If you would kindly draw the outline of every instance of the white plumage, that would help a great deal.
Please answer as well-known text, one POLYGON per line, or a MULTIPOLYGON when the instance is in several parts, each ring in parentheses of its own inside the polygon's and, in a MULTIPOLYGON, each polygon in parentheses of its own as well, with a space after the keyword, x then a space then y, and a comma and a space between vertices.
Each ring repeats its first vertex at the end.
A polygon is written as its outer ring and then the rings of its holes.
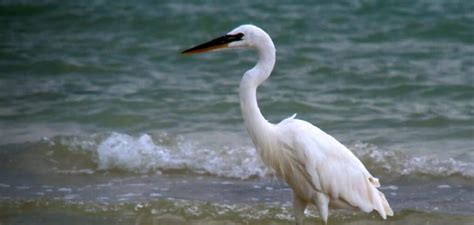
POLYGON ((334 138, 310 123, 297 119, 293 116, 286 119, 277 124, 269 123, 260 112, 257 102, 256 93, 257 87, 269 77, 275 63, 275 47, 269 35, 261 29, 252 25, 242 25, 233 30, 226 35, 182 52, 186 54, 198 53, 221 48, 233 48, 242 47, 256 49, 259 58, 257 64, 243 75, 240 85, 240 105, 246 128, 264 163, 274 169, 276 173, 286 181, 293 191, 294 204, 296 223, 299 225, 303 224, 305 207, 309 204, 313 204, 318 208, 322 221, 326 224, 330 208, 347 208, 358 209, 365 212, 377 211, 384 220, 388 216, 392 216, 393 212, 383 193, 376 189, 380 186, 378 179, 372 176, 357 157, 348 149, 334 138))

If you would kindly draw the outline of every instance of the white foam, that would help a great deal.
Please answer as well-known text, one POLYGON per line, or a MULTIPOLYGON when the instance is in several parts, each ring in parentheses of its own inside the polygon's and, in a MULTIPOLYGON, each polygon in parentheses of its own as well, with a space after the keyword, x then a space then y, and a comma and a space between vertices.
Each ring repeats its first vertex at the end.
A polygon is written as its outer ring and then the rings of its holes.
POLYGON ((440 189, 447 189, 451 188, 451 186, 446 184, 441 184, 443 185, 438 185, 437 188, 440 189))
POLYGON ((68 194, 64 196, 63 199, 66 200, 71 200, 79 197, 79 195, 77 194, 68 194))
POLYGON ((455 160, 453 158, 445 159, 440 159, 435 157, 429 156, 420 156, 411 158, 406 162, 402 171, 402 175, 408 175, 416 173, 435 175, 448 176, 452 175, 459 174, 470 177, 474 177, 474 164, 455 160))
MULTIPOLYGON (((151 172, 159 174, 163 171, 176 170, 189 170, 195 173, 202 173, 225 177, 245 179, 252 177, 264 177, 269 176, 271 171, 262 163, 253 145, 249 143, 247 138, 243 140, 231 133, 207 133, 206 132, 184 136, 170 137, 166 135, 159 135, 155 138, 147 134, 136 136, 121 133, 101 134, 95 134, 89 137, 72 137, 59 139, 60 144, 65 144, 73 151, 90 151, 91 160, 96 163, 99 170, 108 170, 115 169, 145 174, 151 172)), ((474 163, 467 161, 461 161, 450 158, 439 158, 435 155, 409 155, 399 151, 380 150, 377 146, 365 143, 357 143, 349 147, 364 163, 371 172, 380 176, 410 176, 419 174, 440 177, 459 175, 471 178, 474 177, 474 163)), ((74 173, 93 174, 95 169, 75 169, 57 171, 63 173, 74 173)))
POLYGON ((377 146, 363 143, 358 143, 351 148, 357 156, 364 161, 368 161, 372 167, 386 171, 392 176, 409 176, 418 174, 422 175, 437 176, 444 177, 454 175, 460 175, 471 178, 474 177, 474 163, 471 162, 459 161, 452 158, 440 158, 436 155, 412 156, 394 151, 383 151, 377 148, 377 146))
POLYGON ((384 186, 380 187, 380 189, 385 190, 398 190, 398 187, 394 185, 390 185, 388 186, 384 186))
POLYGON ((169 152, 153 143, 152 139, 149 135, 145 134, 137 138, 125 134, 113 133, 98 146, 99 169, 103 170, 108 169, 115 168, 141 172, 159 168, 161 164, 162 166, 166 161, 170 167, 175 167, 179 168, 179 163, 171 159, 169 152))
POLYGON ((144 183, 133 183, 131 184, 127 184, 127 186, 142 187, 148 185, 144 183))
POLYGON ((109 197, 104 196, 100 196, 95 198, 99 201, 105 201, 109 200, 109 197))
POLYGON ((119 195, 119 197, 127 198, 130 197, 141 196, 141 194, 135 193, 125 193, 127 194, 119 195))
POLYGON ((58 191, 61 192, 72 192, 72 189, 70 188, 58 188, 58 191))
POLYGON ((180 142, 173 148, 163 146, 155 144, 152 138, 148 134, 144 134, 138 137, 133 137, 129 135, 117 133, 113 133, 98 145, 97 152, 98 162, 100 170, 116 169, 120 169, 137 172, 147 172, 159 169, 167 170, 172 169, 189 169, 198 173, 208 173, 220 176, 245 179, 254 176, 261 177, 265 176, 267 171, 265 166, 261 162, 257 154, 253 148, 231 148, 224 146, 220 149, 211 149, 204 147, 195 146, 190 142, 180 142))

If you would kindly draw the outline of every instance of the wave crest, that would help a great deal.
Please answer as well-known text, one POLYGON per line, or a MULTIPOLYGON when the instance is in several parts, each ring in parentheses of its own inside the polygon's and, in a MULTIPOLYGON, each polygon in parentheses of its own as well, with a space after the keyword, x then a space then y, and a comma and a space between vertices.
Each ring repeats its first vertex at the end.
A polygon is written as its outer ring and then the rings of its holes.
MULTIPOLYGON (((106 135, 102 134, 84 138, 72 137, 60 138, 59 144, 67 146, 68 151, 77 152, 88 151, 89 164, 95 164, 95 170, 119 170, 138 173, 158 172, 176 170, 183 170, 231 178, 248 179, 252 177, 267 177, 272 173, 261 161, 254 147, 250 144, 240 140, 233 134, 202 134, 197 137, 182 136, 172 137, 165 135, 152 135, 146 134, 135 136, 119 133, 113 133, 106 135)), ((462 161, 451 158, 441 158, 435 155, 409 155, 404 152, 383 150, 374 145, 361 142, 348 146, 359 158, 372 174, 388 179, 410 176, 446 177, 453 176, 459 176, 469 179, 474 178, 474 163, 467 161, 462 161)))
POLYGON ((97 148, 98 165, 100 170, 115 169, 121 169, 129 171, 142 172, 148 172, 154 170, 189 169, 195 172, 202 173, 207 173, 226 177, 246 179, 254 176, 263 177, 267 174, 267 170, 261 162, 254 149, 250 148, 231 148, 224 146, 219 149, 201 148, 194 146, 192 142, 188 141, 179 141, 175 147, 166 147, 155 144, 151 136, 146 133, 138 137, 133 137, 125 134, 113 133, 99 144, 97 148))
POLYGON ((359 142, 352 147, 353 151, 364 163, 370 171, 374 170, 383 173, 388 176, 393 177, 416 175, 443 177, 458 175, 469 178, 474 178, 474 164, 469 162, 460 161, 453 158, 440 158, 436 155, 414 156, 409 156, 397 151, 382 151, 377 148, 379 147, 369 144, 359 142))

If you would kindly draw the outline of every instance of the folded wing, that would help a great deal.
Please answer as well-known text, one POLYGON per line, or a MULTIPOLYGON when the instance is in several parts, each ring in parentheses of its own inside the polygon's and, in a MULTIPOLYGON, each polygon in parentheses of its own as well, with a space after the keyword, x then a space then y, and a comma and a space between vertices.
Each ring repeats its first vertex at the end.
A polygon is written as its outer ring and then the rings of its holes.
POLYGON ((347 148, 334 138, 308 122, 296 119, 290 118, 278 124, 283 145, 291 152, 296 163, 304 167, 305 176, 309 179, 315 189, 329 196, 331 202, 342 202, 366 212, 370 212, 375 209, 385 220, 387 215, 392 217, 393 213, 383 193, 376 188, 380 186, 377 178, 373 177, 357 157, 347 148))

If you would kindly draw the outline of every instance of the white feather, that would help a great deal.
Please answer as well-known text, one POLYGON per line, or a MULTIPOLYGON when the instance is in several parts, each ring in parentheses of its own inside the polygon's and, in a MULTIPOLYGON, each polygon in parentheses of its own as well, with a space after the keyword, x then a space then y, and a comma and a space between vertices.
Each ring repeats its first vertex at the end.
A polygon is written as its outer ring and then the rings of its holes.
MULTIPOLYGON (((294 119, 286 119, 276 126, 277 132, 280 137, 276 138, 282 142, 280 146, 289 149, 283 152, 291 151, 294 157, 290 157, 296 160, 293 164, 300 164, 305 165, 305 171, 311 179, 310 181, 316 191, 320 192, 328 196, 331 202, 345 202, 350 206, 368 212, 375 210, 385 219, 387 215, 393 215, 393 213, 384 197, 383 193, 377 190, 380 185, 377 179, 372 176, 357 157, 347 148, 334 138, 318 128, 305 121, 294 119)), ((287 182, 294 187, 305 183, 298 180, 293 180, 294 175, 287 177, 287 182)), ((298 193, 298 195, 303 196, 310 201, 313 194, 309 193, 298 193)), ((274 155, 276 158, 280 155, 274 155)))
POLYGON ((259 56, 259 60, 255 66, 244 74, 240 84, 240 102, 243 118, 249 134, 265 164, 274 169, 276 173, 284 179, 293 190, 294 194, 295 216, 298 224, 303 224, 304 210, 307 204, 313 204, 317 206, 324 224, 327 224, 328 208, 348 208, 359 209, 365 212, 377 211, 383 219, 394 214, 382 193, 376 189, 380 185, 377 179, 372 176, 356 156, 348 149, 334 138, 311 124, 302 120, 294 119, 295 115, 284 120, 277 125, 268 122, 261 113, 257 103, 256 93, 257 87, 269 77, 275 63, 275 48, 271 39, 263 30, 252 25, 242 25, 229 33, 244 33, 244 41, 237 42, 231 47, 248 47, 255 48, 259 56))
MULTIPOLYGON (((256 49, 259 59, 256 65, 245 73, 240 84, 240 103, 242 113, 247 130, 263 161, 266 165, 274 169, 276 173, 284 179, 293 190, 295 214, 297 224, 303 224, 305 207, 309 204, 313 204, 317 206, 324 224, 327 224, 328 208, 348 208, 359 209, 365 212, 376 210, 384 220, 387 215, 392 216, 393 212, 383 194, 376 188, 380 186, 377 178, 372 176, 357 157, 348 149, 334 138, 311 124, 302 120, 294 119, 296 114, 276 124, 269 123, 262 115, 258 106, 256 95, 257 87, 269 77, 274 66, 276 50, 270 36, 261 29, 252 25, 242 25, 229 32, 229 36, 242 36, 242 39, 228 44, 230 48, 244 47, 256 49)), ((225 46, 218 42, 219 46, 225 46)))

